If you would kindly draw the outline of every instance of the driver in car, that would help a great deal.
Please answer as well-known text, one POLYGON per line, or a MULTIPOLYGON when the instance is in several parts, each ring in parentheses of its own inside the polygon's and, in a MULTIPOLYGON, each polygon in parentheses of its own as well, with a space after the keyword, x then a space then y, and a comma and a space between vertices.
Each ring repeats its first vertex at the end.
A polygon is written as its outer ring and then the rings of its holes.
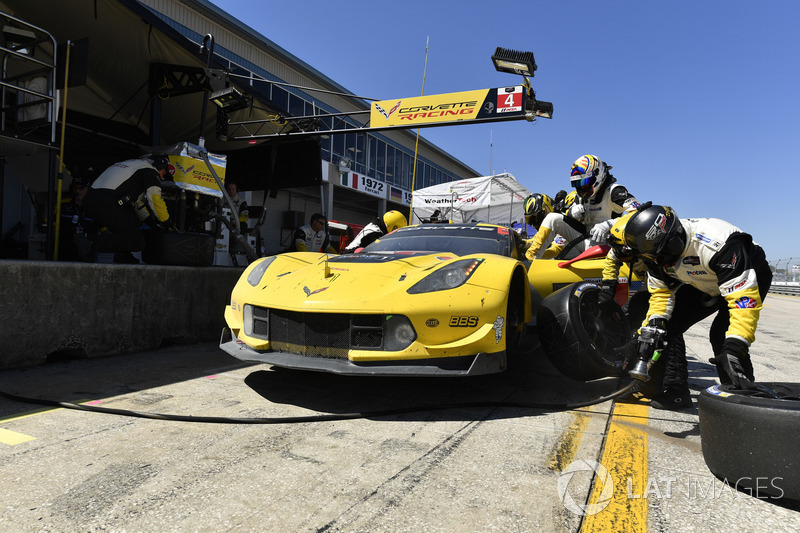
POLYGON ((574 250, 580 253, 592 244, 604 244, 607 233, 617 217, 634 210, 640 205, 634 196, 623 185, 616 183, 616 179, 610 172, 611 167, 596 156, 587 154, 580 157, 572 165, 570 179, 576 193, 575 201, 565 214, 554 212, 546 216, 526 253, 526 257, 530 260, 543 257, 555 236, 559 235, 570 242, 588 234, 589 239, 576 244, 574 250))

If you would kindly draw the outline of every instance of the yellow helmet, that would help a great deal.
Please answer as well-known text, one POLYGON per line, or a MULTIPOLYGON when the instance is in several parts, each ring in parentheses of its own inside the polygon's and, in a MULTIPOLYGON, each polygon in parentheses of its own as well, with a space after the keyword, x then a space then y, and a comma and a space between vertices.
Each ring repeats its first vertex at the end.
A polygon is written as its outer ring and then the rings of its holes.
POLYGON ((387 232, 391 232, 397 229, 407 226, 407 219, 401 212, 394 210, 386 212, 383 216, 383 222, 386 227, 387 232))
POLYGON ((525 221, 530 225, 538 229, 546 215, 553 212, 553 203, 551 198, 547 195, 539 193, 535 193, 527 197, 524 201, 525 221))
POLYGON ((563 206, 563 211, 561 212, 565 212, 574 204, 577 197, 577 191, 574 190, 569 193, 565 198, 563 206))
POLYGON ((633 250, 626 242, 625 231, 627 224, 636 211, 626 213, 617 219, 609 231, 607 238, 608 245, 612 248, 619 259, 628 261, 635 255, 633 250))

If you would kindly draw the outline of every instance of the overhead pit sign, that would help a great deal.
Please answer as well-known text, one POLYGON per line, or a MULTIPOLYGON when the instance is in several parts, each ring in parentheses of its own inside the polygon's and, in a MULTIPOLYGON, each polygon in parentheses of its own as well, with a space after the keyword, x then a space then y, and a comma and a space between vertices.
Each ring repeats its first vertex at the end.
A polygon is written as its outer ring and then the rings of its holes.
POLYGON ((524 115, 524 93, 522 85, 512 87, 487 89, 380 101, 371 103, 370 123, 373 128, 397 126, 424 125, 453 122, 494 120, 524 115))

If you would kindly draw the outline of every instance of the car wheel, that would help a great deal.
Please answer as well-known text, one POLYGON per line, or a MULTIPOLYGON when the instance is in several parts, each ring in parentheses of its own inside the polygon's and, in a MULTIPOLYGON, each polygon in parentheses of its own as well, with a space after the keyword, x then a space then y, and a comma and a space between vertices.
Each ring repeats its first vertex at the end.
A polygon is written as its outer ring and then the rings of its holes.
POLYGON ((549 359, 557 369, 569 378, 585 381, 621 373, 625 357, 626 345, 631 341, 631 331, 621 307, 612 299, 601 298, 601 289, 596 283, 578 282, 561 289, 544 299, 537 311, 537 329, 540 342, 549 359))
POLYGON ((717 385, 702 391, 698 400, 698 405, 702 452, 709 470, 717 477, 727 481, 730 485, 761 499, 778 498, 800 502, 800 477, 796 476, 800 468, 800 446, 796 437, 800 432, 800 383, 765 383, 759 384, 779 397, 774 397, 763 390, 751 391, 734 390, 732 385, 717 385))

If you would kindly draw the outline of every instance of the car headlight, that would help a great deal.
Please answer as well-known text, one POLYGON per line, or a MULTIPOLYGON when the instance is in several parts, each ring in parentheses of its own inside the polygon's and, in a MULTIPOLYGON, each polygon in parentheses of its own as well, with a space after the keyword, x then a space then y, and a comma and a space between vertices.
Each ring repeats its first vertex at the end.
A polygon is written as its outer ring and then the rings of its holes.
POLYGON ((257 264, 250 272, 247 277, 247 280, 250 285, 254 287, 259 284, 266 270, 276 258, 276 255, 271 257, 267 258, 257 264))
POLYGON ((454 262, 437 270, 426 277, 407 290, 408 294, 417 294, 452 289, 461 286, 469 279, 476 269, 483 261, 483 259, 467 259, 454 262))

